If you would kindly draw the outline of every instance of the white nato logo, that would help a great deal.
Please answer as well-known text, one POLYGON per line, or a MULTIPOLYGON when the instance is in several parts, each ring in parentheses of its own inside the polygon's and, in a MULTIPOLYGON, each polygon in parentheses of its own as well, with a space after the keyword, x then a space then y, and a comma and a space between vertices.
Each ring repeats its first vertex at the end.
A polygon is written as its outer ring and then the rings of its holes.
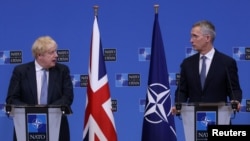
POLYGON ((167 102, 170 100, 170 89, 162 84, 158 83, 154 83, 150 85, 149 86, 147 92, 148 102, 146 106, 145 107, 146 110, 144 115, 146 120, 151 123, 155 124, 163 122, 168 122, 167 116, 168 117, 170 113, 171 115, 170 108, 171 102, 167 102), (161 92, 157 92, 154 90, 158 89, 162 90, 161 92), (169 109, 164 109, 166 108, 164 107, 169 107, 169 109), (166 104, 170 104, 168 105, 166 106, 166 104))
POLYGON ((35 129, 37 129, 41 128, 43 123, 42 123, 40 119, 36 118, 32 123, 32 124, 35 129))
POLYGON ((207 116, 203 116, 205 117, 202 117, 201 124, 206 127, 207 127, 210 122, 213 121, 207 116))

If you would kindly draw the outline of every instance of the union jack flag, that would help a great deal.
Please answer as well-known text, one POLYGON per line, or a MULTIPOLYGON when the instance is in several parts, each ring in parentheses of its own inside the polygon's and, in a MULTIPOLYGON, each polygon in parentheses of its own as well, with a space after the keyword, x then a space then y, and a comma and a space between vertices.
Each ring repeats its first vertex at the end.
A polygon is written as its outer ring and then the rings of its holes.
POLYGON ((97 20, 97 16, 95 16, 94 20, 92 38, 90 49, 90 55, 88 75, 89 76, 88 81, 87 88, 86 103, 83 137, 83 141, 117 141, 116 129, 113 115, 111 101, 110 92, 104 59, 101 42, 99 29, 97 20))

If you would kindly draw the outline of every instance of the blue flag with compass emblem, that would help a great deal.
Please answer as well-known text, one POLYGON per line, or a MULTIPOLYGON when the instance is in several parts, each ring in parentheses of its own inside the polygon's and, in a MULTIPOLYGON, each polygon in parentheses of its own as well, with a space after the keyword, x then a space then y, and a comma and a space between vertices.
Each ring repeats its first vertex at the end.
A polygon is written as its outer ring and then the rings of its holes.
POLYGON ((156 13, 154 21, 152 41, 151 48, 151 53, 149 73, 148 80, 147 93, 145 107, 144 118, 143 123, 142 136, 141 141, 177 141, 175 126, 174 117, 171 113, 171 101, 169 81, 169 76, 166 61, 164 47, 159 24, 158 19, 158 13, 156 13))

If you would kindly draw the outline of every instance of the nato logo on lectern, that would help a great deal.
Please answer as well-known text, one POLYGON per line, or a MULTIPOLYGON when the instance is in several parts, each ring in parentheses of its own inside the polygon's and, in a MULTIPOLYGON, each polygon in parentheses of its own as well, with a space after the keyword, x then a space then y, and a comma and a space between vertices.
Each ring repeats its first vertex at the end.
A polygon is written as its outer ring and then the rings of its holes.
POLYGON ((207 130, 207 126, 210 125, 214 125, 218 124, 216 122, 217 118, 216 120, 216 112, 214 111, 197 111, 196 114, 196 140, 199 141, 205 140, 208 136, 207 130))
POLYGON ((41 113, 37 114, 33 113, 31 114, 27 114, 27 125, 28 141, 47 141, 48 139, 47 132, 48 132, 47 128, 48 130, 47 123, 47 115, 45 114, 39 114, 41 113))

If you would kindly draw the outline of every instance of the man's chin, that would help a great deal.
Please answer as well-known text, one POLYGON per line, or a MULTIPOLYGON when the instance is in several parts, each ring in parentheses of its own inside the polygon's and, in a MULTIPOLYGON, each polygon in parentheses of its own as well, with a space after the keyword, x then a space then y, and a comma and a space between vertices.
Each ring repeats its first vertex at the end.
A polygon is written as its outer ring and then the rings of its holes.
POLYGON ((54 67, 56 63, 57 62, 54 62, 50 64, 50 67, 54 67))
POLYGON ((198 51, 199 51, 197 48, 193 47, 193 50, 198 51))

